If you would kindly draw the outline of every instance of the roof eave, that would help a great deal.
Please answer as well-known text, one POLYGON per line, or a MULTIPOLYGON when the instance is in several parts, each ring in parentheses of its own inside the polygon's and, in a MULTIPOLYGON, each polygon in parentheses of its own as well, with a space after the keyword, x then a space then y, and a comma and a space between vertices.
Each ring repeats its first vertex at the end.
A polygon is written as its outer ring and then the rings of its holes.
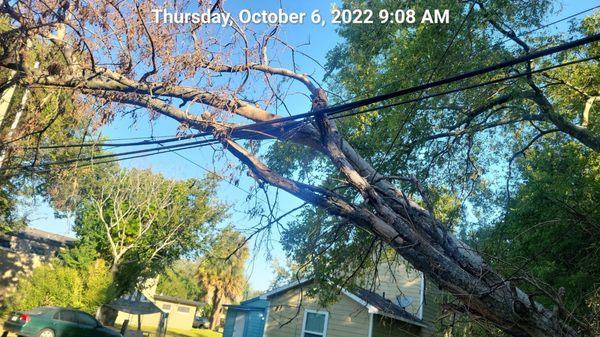
MULTIPOLYGON (((348 297, 359 304, 367 309, 368 313, 372 314, 376 314, 401 321, 407 323, 415 325, 426 328, 429 327, 426 323, 419 321, 414 320, 404 317, 396 315, 391 314, 380 310, 374 306, 370 304, 356 295, 341 287, 341 292, 348 297)), ((311 281, 311 279, 307 279, 305 278, 281 287, 277 288, 258 297, 259 299, 267 300, 271 297, 294 288, 301 285, 311 281)))
POLYGON ((363 306, 367 309, 368 313, 372 314, 376 314, 408 323, 419 326, 423 327, 427 327, 429 326, 425 323, 400 316, 391 314, 380 310, 354 294, 345 289, 342 288, 342 293, 351 299, 363 306))
POLYGON ((307 283, 311 281, 311 279, 304 278, 297 281, 296 281, 284 286, 276 288, 259 296, 259 298, 264 300, 268 300, 268 298, 278 294, 294 288, 303 284, 307 283))

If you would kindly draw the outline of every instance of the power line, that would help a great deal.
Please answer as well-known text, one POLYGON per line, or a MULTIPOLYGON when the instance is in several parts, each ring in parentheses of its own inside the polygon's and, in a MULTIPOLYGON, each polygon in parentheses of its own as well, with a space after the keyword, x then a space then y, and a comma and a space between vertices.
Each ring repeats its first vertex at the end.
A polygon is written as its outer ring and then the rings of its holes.
POLYGON ((125 137, 111 138, 108 140, 113 141, 132 140, 142 140, 149 139, 151 140, 156 139, 160 139, 174 137, 177 135, 153 135, 148 138, 148 136, 129 137, 125 137))
POLYGON ((283 117, 268 121, 258 122, 248 125, 242 126, 237 128, 237 130, 255 128, 259 126, 285 122, 312 117, 318 114, 334 115, 372 104, 413 93, 456 82, 482 75, 498 70, 509 67, 571 49, 595 42, 600 41, 600 32, 589 36, 537 51, 527 54, 482 68, 466 72, 439 80, 427 83, 364 99, 353 102, 287 117, 283 117))
MULTIPOLYGON (((64 165, 84 161, 92 161, 88 164, 80 165, 81 168, 89 165, 109 163, 119 161, 150 156, 154 155, 182 150, 202 147, 217 144, 219 140, 213 139, 204 139, 204 140, 183 144, 178 144, 167 146, 160 144, 159 148, 146 149, 96 156, 91 156, 83 158, 51 162, 39 164, 38 166, 43 166, 64 165), (103 161, 93 161, 97 159, 110 159, 103 161), (123 156, 129 156, 124 158, 118 158, 123 156)), ((332 117, 332 119, 338 119, 388 108, 401 105, 429 99, 466 90, 498 83, 513 79, 562 67, 598 59, 600 55, 585 58, 562 63, 546 67, 501 78, 462 87, 416 98, 375 107, 366 110, 356 111, 345 114, 338 114, 332 117)), ((8 167, 5 169, 28 169, 27 165, 18 167, 8 167)), ((209 172, 212 172, 187 158, 183 158, 209 172)))
POLYGON ((134 142, 115 143, 107 142, 86 142, 67 144, 51 145, 35 147, 23 147, 22 149, 26 150, 49 149, 70 148, 93 147, 118 147, 141 146, 147 145, 162 144, 180 141, 190 139, 194 139, 199 137, 210 136, 212 133, 205 132, 200 133, 178 137, 173 137, 164 139, 156 140, 151 140, 147 139, 142 141, 134 142))
MULTIPOLYGON (((318 114, 334 115, 372 104, 413 93, 456 82, 482 75, 501 69, 509 67, 567 50, 585 45, 600 40, 600 33, 599 33, 541 50, 540 50, 482 68, 466 72, 439 80, 368 98, 349 103, 300 114, 244 125, 231 128, 230 131, 233 134, 240 131, 257 131, 259 127, 266 125, 279 124, 291 121, 310 118, 318 114)), ((143 145, 164 142, 162 141, 143 141, 138 145, 143 145)), ((207 132, 199 134, 205 136, 211 135, 207 132)), ((119 144, 119 146, 128 146, 128 144, 119 144)), ((170 141, 177 141, 173 137, 170 141)))
MULTIPOLYGON (((313 116, 317 114, 327 114, 331 116, 375 103, 384 101, 393 98, 452 83, 482 75, 500 69, 508 67, 570 49, 600 40, 600 34, 595 34, 590 36, 569 42, 553 47, 541 50, 486 67, 464 73, 451 77, 428 83, 365 99, 335 107, 332 107, 288 117, 284 117, 268 121, 235 127, 230 130, 233 135, 236 131, 252 130, 263 125, 278 124, 299 119, 305 119, 313 116)), ((72 163, 78 161, 108 158, 118 156, 145 153, 143 152, 154 151, 157 149, 145 149, 115 154, 103 155, 96 157, 90 157, 82 159, 74 159, 56 163, 65 164, 72 163)), ((197 145, 208 141, 204 140, 199 142, 171 145, 161 149, 175 148, 187 145, 197 145)), ((475 86, 470 86, 453 90, 446 92, 447 93, 457 92, 475 86)), ((402 102, 375 108, 373 109, 380 109, 392 106, 407 103, 402 102)), ((342 115, 344 117, 350 116, 357 113, 369 112, 367 110, 362 112, 351 113, 342 115)), ((422 98, 429 98, 441 95, 441 94, 425 96, 422 98)), ((496 83, 502 79, 488 82, 487 84, 496 83)), ((140 142, 146 146, 149 142, 140 142)), ((47 163, 39 165, 47 165, 55 163, 47 163)), ((201 133, 207 136, 211 133, 201 133)), ((208 140, 210 142, 218 142, 215 140, 208 140)), ((539 69, 537 72, 544 71, 539 69)))
MULTIPOLYGON (((105 164, 139 158, 142 158, 156 155, 184 150, 198 148, 203 146, 199 145, 192 145, 184 144, 187 146, 184 146, 172 149, 160 149, 162 148, 147 150, 150 151, 156 151, 151 153, 145 153, 134 155, 127 156, 123 157, 124 153, 120 153, 112 155, 105 160, 96 161, 93 159, 87 159, 89 161, 80 165, 78 161, 82 161, 87 160, 83 158, 73 161, 77 163, 77 168, 81 168, 91 166, 105 164)), ((27 170, 32 170, 37 167, 43 166, 66 165, 68 164, 63 162, 53 162, 41 164, 33 167, 31 166, 21 166, 16 168, 27 170)), ((51 169, 46 169, 42 170, 35 170, 39 173, 49 172, 51 169)), ((14 167, 6 169, 16 169, 14 167)))
POLYGON ((375 103, 439 86, 445 85, 467 79, 486 74, 500 69, 509 67, 550 55, 563 51, 581 46, 600 40, 600 33, 579 39, 561 44, 557 46, 544 49, 527 54, 489 66, 475 70, 466 72, 455 76, 400 90, 349 103, 337 107, 325 108, 316 113, 324 113, 330 115, 375 103))
MULTIPOLYGON (((208 169, 202 165, 184 156, 177 151, 192 149, 197 149, 206 146, 218 143, 218 141, 210 139, 203 141, 169 147, 165 147, 160 143, 156 143, 161 146, 161 148, 157 148, 121 153, 107 155, 102 158, 107 160, 95 161, 90 160, 89 162, 77 165, 78 168, 111 163, 127 160, 147 157, 167 153, 172 153, 207 172, 219 175, 214 171, 208 169), (128 154, 136 153, 134 152, 140 152, 141 154, 130 155, 125 157, 121 157, 128 154), (153 152, 151 153, 144 153, 146 152, 153 152)), ((227 183, 237 189, 251 196, 251 193, 243 188, 225 179, 222 179, 227 183)), ((53 162, 38 166, 64 165, 69 164, 64 161, 62 162, 53 162)), ((83 161, 87 160, 86 157, 75 161, 83 161)), ((99 157, 94 157, 94 159, 99 159, 99 157)), ((45 172, 49 170, 41 170, 45 172)))
MULTIPOLYGON (((158 151, 159 153, 165 150, 183 149, 194 148, 218 143, 218 140, 214 139, 206 139, 198 141, 182 144, 177 144, 160 147, 156 147, 149 149, 143 149, 125 152, 110 154, 106 154, 95 156, 89 156, 81 158, 69 159, 63 160, 44 163, 40 163, 38 166, 45 166, 64 165, 71 164, 76 162, 89 161, 132 155, 145 154, 152 152, 158 151)), ((4 170, 26 168, 26 166, 18 166, 16 167, 11 167, 1 168, 0 170, 4 170)))
POLYGON ((360 111, 356 111, 345 114, 339 114, 331 118, 333 119, 337 119, 375 111, 419 101, 425 100, 436 97, 459 92, 502 82, 518 78, 532 74, 535 74, 551 70, 562 67, 599 59, 600 55, 593 56, 567 62, 530 71, 504 77, 488 81, 441 92, 399 102, 379 106, 360 111))

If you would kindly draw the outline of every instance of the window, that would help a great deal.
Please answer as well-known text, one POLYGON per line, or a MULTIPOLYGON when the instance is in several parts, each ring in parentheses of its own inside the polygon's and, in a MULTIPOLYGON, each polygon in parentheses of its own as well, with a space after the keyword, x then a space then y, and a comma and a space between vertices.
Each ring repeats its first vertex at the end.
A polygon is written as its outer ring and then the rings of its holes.
POLYGON ((59 312, 59 316, 58 318, 59 320, 73 323, 77 323, 77 319, 74 311, 66 310, 59 312))
POLYGON ((0 247, 1 247, 5 248, 10 249, 12 248, 12 244, 10 239, 8 238, 0 238, 0 247))
POLYGON ((163 304, 162 307, 162 309, 169 311, 171 309, 171 305, 169 304, 163 304))
POLYGON ((184 313, 188 313, 190 312, 190 308, 185 306, 179 306, 177 310, 179 312, 184 313))
POLYGON ((32 245, 31 248, 31 252, 34 254, 42 256, 45 256, 47 253, 48 252, 46 248, 40 246, 34 245, 32 245))
POLYGON ((98 326, 98 323, 95 318, 87 314, 78 312, 77 315, 79 324, 87 326, 94 327, 98 326))
POLYGON ((302 333, 302 337, 326 337, 327 335, 328 312, 322 312, 310 310, 305 310, 304 320, 303 325, 302 333))

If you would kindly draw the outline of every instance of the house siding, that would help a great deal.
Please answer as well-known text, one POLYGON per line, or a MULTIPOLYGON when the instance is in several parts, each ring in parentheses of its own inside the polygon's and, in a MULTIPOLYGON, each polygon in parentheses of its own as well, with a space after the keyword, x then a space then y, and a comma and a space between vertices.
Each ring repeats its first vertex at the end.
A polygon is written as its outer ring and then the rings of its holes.
MULTIPOLYGON (((369 314, 368 310, 359 302, 345 295, 340 295, 337 301, 325 308, 320 307, 317 300, 307 296, 306 291, 311 286, 310 282, 295 286, 284 291, 278 291, 269 296, 268 311, 264 311, 267 320, 264 337, 302 337, 303 323, 306 310, 321 311, 326 311, 328 315, 327 332, 326 337, 385 337, 436 336, 437 320, 439 313, 441 293, 430 281, 423 277, 421 273, 409 267, 404 260, 391 263, 383 262, 378 268, 378 274, 374 284, 370 281, 365 282, 364 288, 377 294, 393 302, 398 304, 397 296, 403 296, 410 297, 413 301, 404 309, 416 317, 422 316, 422 320, 415 318, 419 322, 414 324, 407 322, 402 319, 398 320, 375 313, 369 314), (372 323, 372 334, 369 335, 369 327, 372 323), (423 301, 422 296, 423 288, 425 293, 423 301)), ((224 337, 231 337, 236 316, 236 311, 234 306, 228 311, 224 337)), ((248 316, 244 337, 259 337, 263 336, 261 329, 250 330, 248 323, 257 319, 248 316)), ((251 303, 242 303, 246 310, 254 305, 251 303)))
POLYGON ((385 317, 375 314, 373 318, 373 330, 372 337, 410 337, 417 336, 421 337, 432 336, 423 328, 415 325, 385 317))
POLYGON ((4 303, 6 298, 13 295, 20 279, 31 274, 34 269, 49 261, 61 251, 73 245, 76 241, 71 238, 31 228, 25 228, 24 230, 14 233, 8 233, 0 234, 0 302, 4 303))
POLYGON ((416 336, 423 337, 430 337, 440 335, 437 330, 437 320, 439 315, 441 296, 441 292, 432 282, 425 279, 425 300, 423 314, 423 322, 425 326, 423 327, 381 316, 376 314, 373 320, 373 332, 372 337, 412 337, 416 336))
MULTIPOLYGON (((196 312, 196 308, 193 306, 156 300, 154 302, 156 306, 165 312, 169 312, 169 315, 167 324, 167 328, 188 329, 192 329, 193 322, 196 312), (187 312, 183 312, 179 310, 187 310, 187 312), (169 309, 165 309, 168 305, 169 309)), ((119 325, 123 324, 124 320, 129 319, 129 329, 136 329, 138 320, 137 315, 130 314, 123 312, 119 312, 115 323, 119 325)), ((158 327, 160 320, 161 313, 154 313, 156 314, 141 315, 141 325, 147 327, 158 327)))
POLYGON ((428 326, 422 330, 422 336, 433 336, 438 335, 437 331, 438 325, 438 319, 440 316, 440 311, 442 300, 442 291, 432 282, 426 278, 425 281, 425 300, 423 314, 423 322, 428 326))
POLYGON ((411 304, 404 309, 417 317, 420 308, 421 286, 421 273, 409 267, 404 260, 390 262, 382 262, 378 269, 378 273, 374 292, 397 304, 397 296, 404 296, 412 298, 411 304))
POLYGON ((301 337, 304 314, 306 309, 318 311, 327 311, 329 315, 327 327, 327 337, 368 337, 369 323, 369 315, 366 308, 345 296, 341 295, 338 301, 325 308, 321 308, 314 298, 308 298, 301 288, 295 288, 278 295, 270 300, 268 319, 265 337, 301 337))

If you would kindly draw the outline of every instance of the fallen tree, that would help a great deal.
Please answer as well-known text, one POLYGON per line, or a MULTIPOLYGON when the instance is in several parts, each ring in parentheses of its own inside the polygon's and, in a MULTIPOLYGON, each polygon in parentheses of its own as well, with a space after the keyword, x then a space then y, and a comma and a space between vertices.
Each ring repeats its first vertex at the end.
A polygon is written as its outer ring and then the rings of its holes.
MULTIPOLYGON (((580 336, 586 333, 578 326, 573 326, 563 311, 547 309, 491 268, 478 253, 456 238, 450 229, 435 217, 433 213, 408 197, 390 177, 381 174, 344 139, 331 116, 323 112, 328 106, 327 94, 309 76, 290 69, 273 66, 267 56, 267 46, 275 41, 282 43, 276 36, 277 26, 260 36, 249 28, 233 23, 231 36, 226 39, 221 31, 211 33, 209 27, 198 25, 155 24, 150 21, 153 3, 98 1, 90 2, 34 1, 3 2, 1 11, 13 21, 15 29, 3 34, 3 39, 10 39, 21 47, 14 49, 3 49, 0 66, 17 71, 15 78, 22 86, 69 89, 88 98, 109 121, 117 109, 144 108, 152 116, 159 114, 180 122, 180 131, 196 130, 217 140, 226 151, 243 163, 260 183, 274 186, 365 230, 388 245, 439 286, 461 301, 463 310, 488 321, 513 336, 580 336), (352 197, 338 193, 336 189, 307 184, 282 175, 271 168, 242 141, 272 140, 297 144, 326 156, 343 180, 343 185, 353 191, 352 197), (260 74, 270 95, 265 101, 281 99, 272 85, 272 77, 281 76, 302 83, 311 97, 312 111, 303 118, 285 118, 268 110, 268 102, 261 107, 258 100, 245 100, 242 94, 256 73, 260 74), (50 61, 36 69, 24 53, 29 39, 40 39, 61 49, 68 66, 60 67, 50 61), (227 74, 239 77, 235 86, 218 78, 227 74), (240 47, 241 54, 233 54, 232 46, 240 47), (240 124, 240 119, 250 123, 240 124), (251 46, 251 38, 257 43, 251 46)), ((524 116, 522 118, 543 119, 597 151, 597 137, 556 114, 542 92, 531 86, 531 98, 542 110, 539 116, 524 116)), ((481 109, 487 111, 511 101, 512 97, 499 99, 481 109)), ((224 10, 220 1, 213 5, 203 5, 214 11, 224 10)), ((175 4, 171 6, 183 11, 188 4, 175 4)))

